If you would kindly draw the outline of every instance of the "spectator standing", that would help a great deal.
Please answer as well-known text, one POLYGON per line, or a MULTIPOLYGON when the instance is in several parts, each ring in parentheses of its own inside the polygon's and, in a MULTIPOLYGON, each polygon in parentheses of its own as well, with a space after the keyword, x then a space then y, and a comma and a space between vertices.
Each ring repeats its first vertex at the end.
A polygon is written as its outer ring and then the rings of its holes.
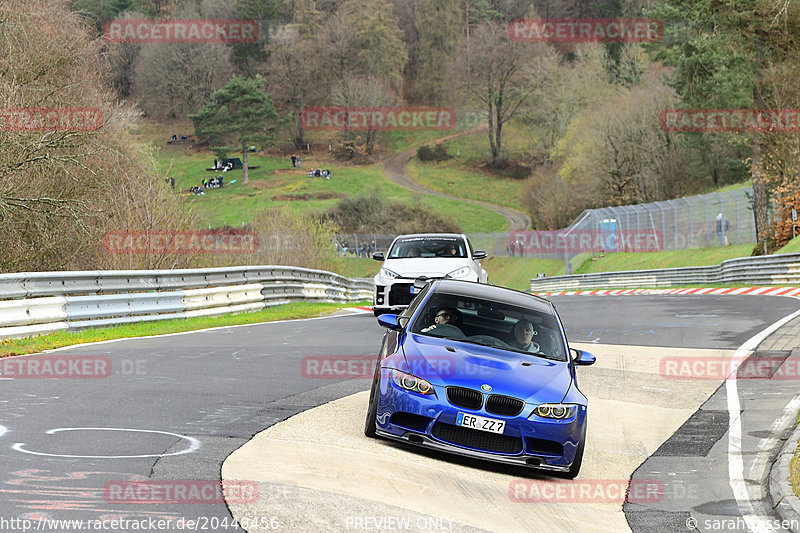
POLYGON ((720 241, 720 245, 724 247, 729 245, 728 236, 727 234, 730 229, 730 224, 721 211, 715 218, 716 224, 716 230, 718 237, 720 241))
POLYGON ((296 167, 297 165, 297 157, 294 153, 291 157, 292 167, 296 167))

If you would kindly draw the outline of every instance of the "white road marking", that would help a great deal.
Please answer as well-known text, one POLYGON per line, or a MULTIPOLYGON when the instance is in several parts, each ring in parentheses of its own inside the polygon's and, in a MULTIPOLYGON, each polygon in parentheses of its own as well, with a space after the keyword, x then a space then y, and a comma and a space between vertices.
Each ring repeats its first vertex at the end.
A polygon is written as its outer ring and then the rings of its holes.
POLYGON ((800 315, 800 311, 796 311, 771 325, 746 341, 743 345, 738 348, 731 360, 730 374, 725 383, 726 387, 727 403, 730 424, 728 444, 728 460, 729 482, 741 513, 750 531, 757 533, 774 531, 769 519, 755 513, 754 507, 747 490, 747 485, 744 475, 744 468, 742 450, 742 433, 740 413, 740 404, 737 386, 736 371, 748 354, 754 350, 764 339, 779 328, 800 315))
POLYGON ((34 455, 54 457, 73 458, 119 459, 128 458, 163 457, 181 455, 191 453, 199 449, 201 445, 200 441, 194 438, 187 436, 165 431, 122 428, 57 428, 49 430, 45 433, 51 435, 59 432, 70 431, 109 431, 149 433, 162 434, 176 437, 189 442, 190 446, 184 450, 178 452, 159 454, 125 455, 108 456, 96 455, 81 455, 55 454, 33 451, 24 449, 25 443, 16 443, 11 447, 15 450, 20 452, 34 455))

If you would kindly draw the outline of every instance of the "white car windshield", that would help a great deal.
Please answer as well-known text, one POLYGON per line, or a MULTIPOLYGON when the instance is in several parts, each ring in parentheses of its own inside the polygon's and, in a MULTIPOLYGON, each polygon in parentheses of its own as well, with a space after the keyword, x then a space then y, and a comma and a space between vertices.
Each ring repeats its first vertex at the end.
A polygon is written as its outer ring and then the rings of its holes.
POLYGON ((418 257, 429 258, 435 257, 456 258, 468 258, 466 245, 463 239, 457 238, 438 237, 434 238, 410 237, 401 239, 395 242, 388 254, 387 259, 412 258, 418 257))

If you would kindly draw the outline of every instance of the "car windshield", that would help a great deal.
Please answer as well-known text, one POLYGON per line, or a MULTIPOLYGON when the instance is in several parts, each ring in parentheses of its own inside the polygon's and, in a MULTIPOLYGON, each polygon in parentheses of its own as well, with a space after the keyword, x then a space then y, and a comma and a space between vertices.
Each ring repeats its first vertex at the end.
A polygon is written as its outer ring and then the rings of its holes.
POLYGON ((494 347, 560 361, 566 361, 566 346, 556 317, 552 314, 502 303, 442 293, 436 293, 427 300, 411 326, 411 333, 451 339, 457 341, 494 347))
POLYGON ((434 238, 428 237, 409 237, 398 239, 394 244, 388 254, 387 259, 412 258, 418 257, 427 258, 439 257, 460 258, 467 258, 467 251, 465 243, 462 238, 450 237, 438 237, 434 238))

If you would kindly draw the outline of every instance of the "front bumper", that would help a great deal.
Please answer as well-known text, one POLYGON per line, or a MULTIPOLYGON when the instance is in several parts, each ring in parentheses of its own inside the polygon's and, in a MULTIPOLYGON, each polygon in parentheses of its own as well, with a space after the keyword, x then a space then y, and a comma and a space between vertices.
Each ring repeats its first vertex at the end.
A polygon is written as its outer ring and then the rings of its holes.
POLYGON ((586 406, 580 406, 575 416, 569 420, 542 419, 532 414, 535 405, 526 404, 517 416, 505 416, 485 411, 486 394, 481 409, 473 410, 451 404, 448 399, 445 387, 434 385, 436 396, 426 396, 404 391, 391 382, 388 369, 382 369, 376 425, 376 433, 383 437, 409 443, 423 447, 483 460, 551 471, 564 472, 568 471, 574 459, 586 419, 586 406), (503 434, 495 434, 455 425, 455 420, 459 412, 506 421, 503 434))
POLYGON ((401 311, 408 307, 417 294, 410 292, 414 285, 414 280, 403 278, 399 278, 390 282, 376 283, 376 287, 373 302, 373 308, 386 312, 395 311, 401 311))

